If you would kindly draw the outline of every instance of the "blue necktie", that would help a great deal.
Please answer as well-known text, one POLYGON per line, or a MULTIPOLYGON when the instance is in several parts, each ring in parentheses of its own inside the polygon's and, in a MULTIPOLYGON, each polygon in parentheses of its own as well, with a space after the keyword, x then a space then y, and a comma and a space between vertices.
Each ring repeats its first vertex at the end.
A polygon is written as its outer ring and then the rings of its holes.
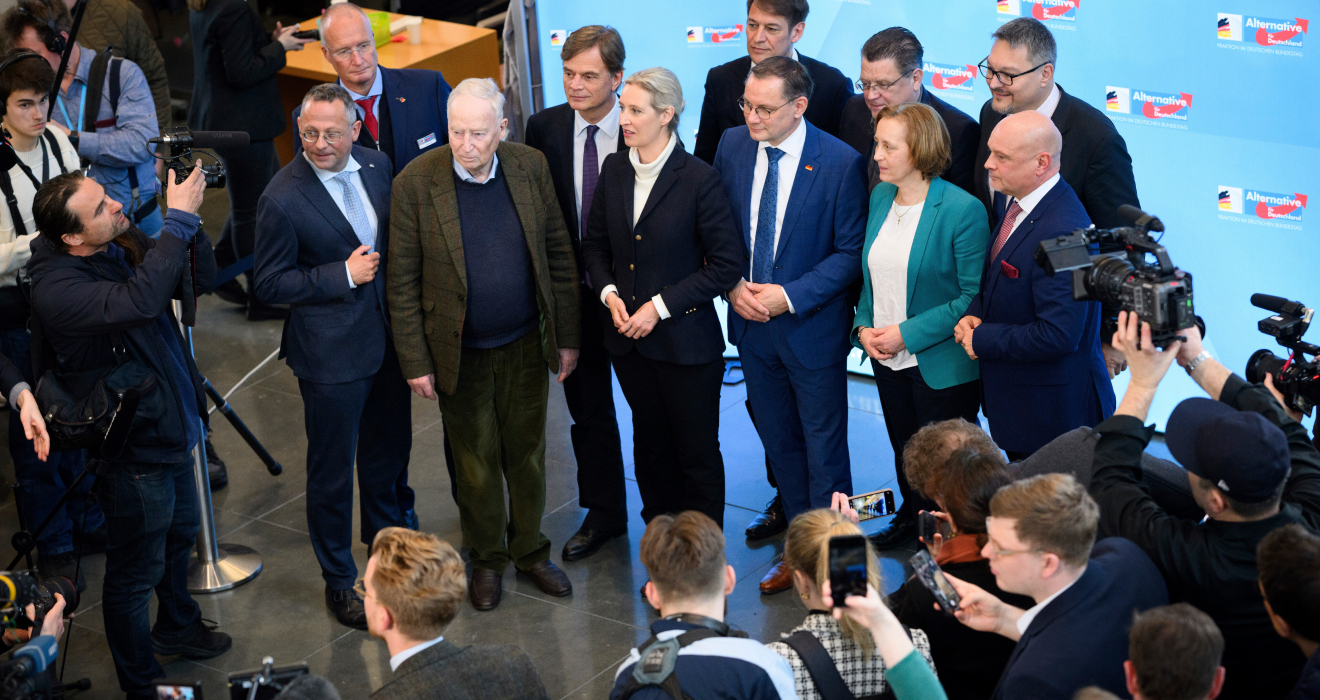
POLYGON ((758 211, 758 217, 753 248, 752 282, 764 284, 772 282, 772 273, 775 248, 775 236, 777 215, 778 161, 785 154, 782 150, 768 146, 765 150, 768 161, 768 166, 758 211))
POLYGON ((346 170, 337 174, 334 178, 343 188, 344 205, 346 216, 361 244, 374 247, 375 234, 371 227, 363 205, 351 180, 352 173, 346 170))

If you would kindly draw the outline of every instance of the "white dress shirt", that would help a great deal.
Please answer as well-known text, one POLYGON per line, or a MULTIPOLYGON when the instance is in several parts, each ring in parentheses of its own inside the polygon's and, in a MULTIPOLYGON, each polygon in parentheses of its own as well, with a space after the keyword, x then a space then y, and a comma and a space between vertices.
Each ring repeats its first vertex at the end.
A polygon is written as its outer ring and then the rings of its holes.
MULTIPOLYGON (((453 169, 456 174, 462 181, 479 184, 485 184, 480 182, 461 164, 457 158, 452 159, 453 169)), ((492 155, 492 161, 490 169, 486 179, 486 183, 496 174, 498 166, 498 155, 496 153, 492 155)))
MULTIPOLYGON (((373 96, 377 97, 372 106, 373 114, 379 123, 380 106, 380 102, 383 96, 383 85, 382 72, 378 66, 376 71, 374 80, 366 95, 359 94, 344 86, 342 80, 338 81, 341 86, 345 88, 355 102, 358 100, 366 99, 373 96)), ((361 105, 357 105, 358 117, 364 119, 365 113, 361 105)))
POLYGON ((1017 620, 1016 626, 1020 635, 1025 633, 1032 622, 1041 611, 1063 593, 1077 583, 1085 569, 1080 572, 1075 579, 1056 592, 1023 613, 1021 617, 1017 620))
MULTIPOLYGON (((620 108, 616 97, 611 110, 596 124, 599 128, 595 136, 598 162, 596 167, 599 171, 608 155, 616 151, 618 144, 620 108)), ((574 111, 574 156, 573 169, 577 211, 582 212, 582 163, 587 134, 588 123, 579 112, 574 111)), ((580 229, 585 227, 585 222, 580 222, 580 229)))
POLYGON ((417 645, 391 656, 390 663, 392 671, 397 671, 398 667, 405 661, 415 655, 443 641, 443 635, 436 638, 417 645))
MULTIPOLYGON (((678 140, 676 134, 671 133, 666 147, 656 159, 648 164, 641 164, 636 148, 629 148, 629 159, 635 172, 633 221, 634 227, 638 221, 660 172, 675 148, 678 140)), ((661 320, 670 318, 670 314, 660 294, 656 294, 651 299, 661 320)), ((608 308, 607 297, 610 292, 618 293, 616 285, 611 284, 603 288, 600 295, 601 300, 608 308)))
MULTIPOLYGON (((379 220, 362 181, 359 171, 362 166, 350 155, 348 161, 342 170, 352 173, 350 179, 358 194, 373 234, 378 237, 379 220)), ((333 179, 340 173, 321 169, 314 164, 304 149, 303 155, 336 204, 342 214, 347 220, 347 213, 342 185, 333 179)), ((346 260, 345 268, 348 275, 350 290, 358 286, 353 282, 351 271, 346 260)), ((375 251, 374 238, 372 250, 375 251)))
MULTIPOLYGON (((1009 238, 1005 242, 1005 246, 1020 224, 1040 202, 1043 198, 1060 180, 1060 174, 1056 172, 1051 178, 1031 192, 1017 201, 1021 211, 1016 217, 1010 230, 1009 238)), ((1011 197, 1006 204, 1006 210, 1014 201, 1011 197)), ((998 230, 994 234, 998 236, 998 230)))
MULTIPOLYGON (((806 132, 806 121, 803 117, 795 130, 776 147, 785 153, 778 161, 778 186, 776 200, 776 218, 774 240, 770 243, 777 251, 786 211, 804 147, 806 132)), ((753 176, 750 205, 750 231, 751 247, 749 251, 751 261, 755 259, 755 251, 760 202, 769 166, 769 160, 765 150, 771 146, 768 141, 758 142, 758 148, 753 176)), ((785 294, 790 313, 796 313, 792 303, 785 294)))
MULTIPOLYGON (((908 265, 915 234, 924 206, 924 200, 909 207, 900 207, 895 203, 882 223, 868 254, 867 263, 870 274, 873 296, 872 328, 879 329, 907 321, 907 287, 908 265), (905 210, 900 224, 897 214, 899 208, 905 210)), ((879 362, 884 366, 895 371, 917 366, 917 357, 904 349, 891 358, 879 362)))

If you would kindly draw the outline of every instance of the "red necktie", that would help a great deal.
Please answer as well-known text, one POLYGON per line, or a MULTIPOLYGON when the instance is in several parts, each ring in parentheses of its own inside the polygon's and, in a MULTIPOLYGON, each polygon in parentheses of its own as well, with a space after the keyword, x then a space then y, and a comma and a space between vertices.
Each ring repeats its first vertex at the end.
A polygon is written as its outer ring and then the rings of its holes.
POLYGON ((373 110, 373 106, 378 96, 372 96, 359 100, 354 101, 365 110, 364 121, 366 127, 374 140, 379 141, 378 122, 373 110))
POLYGON ((1015 199, 1010 205, 1005 215, 998 235, 995 241, 990 254, 990 261, 993 262, 1009 238, 1018 215, 1023 211, 1018 203, 1015 199))

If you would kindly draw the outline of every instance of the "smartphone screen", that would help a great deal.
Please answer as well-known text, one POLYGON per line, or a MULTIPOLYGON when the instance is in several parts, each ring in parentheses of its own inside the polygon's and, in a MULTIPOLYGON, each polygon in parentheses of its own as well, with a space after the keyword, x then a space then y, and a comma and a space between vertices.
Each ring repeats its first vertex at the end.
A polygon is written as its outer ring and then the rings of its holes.
POLYGON ((911 558, 910 562, 914 569, 916 577, 931 593, 944 612, 951 615, 958 609, 961 601, 960 597, 928 552, 924 550, 920 550, 911 558))
POLYGON ((829 568, 831 595, 835 607, 844 607, 844 600, 850 595, 866 596, 867 592, 867 573, 866 542, 863 535, 843 535, 829 538, 829 568))
POLYGON ((885 516, 893 515, 895 511, 893 490, 889 489, 883 489, 867 493, 849 497, 849 507, 858 513, 859 521, 864 521, 885 516))
POLYGON ((201 700, 202 696, 200 682, 193 684, 164 682, 156 684, 156 700, 201 700))

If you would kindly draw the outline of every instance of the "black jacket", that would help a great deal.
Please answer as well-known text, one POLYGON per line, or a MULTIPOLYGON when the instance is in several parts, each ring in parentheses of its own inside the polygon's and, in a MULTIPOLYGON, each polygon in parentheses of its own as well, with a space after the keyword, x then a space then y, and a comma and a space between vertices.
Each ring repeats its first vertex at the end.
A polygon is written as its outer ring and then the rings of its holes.
POLYGON ((137 244, 146 252, 141 263, 131 272, 110 250, 81 258, 56 249, 44 235, 33 240, 27 269, 32 279, 33 312, 62 372, 76 373, 113 365, 112 334, 120 333, 129 356, 150 368, 175 402, 164 419, 145 427, 136 424, 121 461, 147 463, 177 463, 186 460, 190 446, 186 444, 183 401, 195 401, 198 415, 204 416, 206 405, 198 371, 178 331, 171 312, 171 299, 184 299, 209 290, 217 271, 211 245, 196 216, 173 210, 165 217, 165 226, 159 239, 151 239, 133 229, 137 244), (168 317, 194 386, 176 386, 169 368, 168 348, 159 328, 162 314, 168 317), (175 236, 174 230, 196 241, 191 261, 188 241, 175 236))
POLYGON ((1307 438, 1305 427, 1291 419, 1263 385, 1251 385, 1235 375, 1230 377, 1219 400, 1239 410, 1258 412, 1285 431, 1290 447, 1293 465, 1283 495, 1284 506, 1278 514, 1267 519, 1244 523, 1209 521, 1200 525, 1172 516, 1159 507, 1141 481, 1139 462, 1154 430, 1132 416, 1114 416, 1095 427, 1102 436, 1095 449, 1091 493, 1101 508, 1101 534, 1125 537, 1143 548, 1163 574, 1173 602, 1186 601, 1213 617, 1225 638, 1223 664, 1228 672, 1221 698, 1283 698, 1296 682, 1305 659, 1295 645, 1275 634, 1257 584, 1256 547, 1266 534, 1286 524, 1299 523, 1313 530, 1320 529, 1320 454, 1307 438))
MULTIPOLYGON (((980 138, 980 126, 970 116, 933 94, 930 90, 923 87, 920 102, 933 108, 943 119, 951 140, 951 158, 949 167, 940 177, 971 194, 977 196, 974 187, 974 174, 977 166, 983 165, 975 160, 980 138)), ((873 189, 879 182, 879 169, 873 159, 874 151, 874 122, 864 96, 857 95, 850 98, 845 106, 840 123, 838 137, 868 159, 868 188, 873 189)))
MULTIPOLYGON (((889 605, 900 622, 910 628, 924 630, 930 643, 932 659, 949 700, 984 700, 990 697, 1016 645, 1014 641, 998 634, 973 630, 959 622, 954 617, 935 608, 935 598, 923 584, 912 577, 889 597, 889 605)), ((999 588, 987 560, 980 560, 947 564, 940 568, 956 578, 978 586, 1007 603, 1025 610, 1035 605, 1030 597, 1006 593, 999 588)))
MULTIPOLYGON (((746 125, 743 113, 737 104, 744 91, 744 86, 751 67, 751 60, 748 55, 709 69, 705 85, 705 93, 693 155, 708 163, 713 163, 721 137, 727 129, 746 125)), ((845 104, 853 95, 852 84, 838 69, 798 53, 799 60, 806 68, 813 82, 813 90, 804 116, 811 124, 833 136, 838 136, 840 123, 845 104)))
MULTIPOLYGON (((580 242, 580 228, 574 168, 574 145, 575 111, 566 103, 540 111, 532 116, 527 121, 525 144, 541 151, 547 159, 561 211, 573 244, 579 269, 585 269, 580 242)), ((622 131, 620 128, 616 152, 627 151, 622 131)))
POLYGON ((242 0, 210 0, 203 11, 190 11, 190 27, 194 58, 194 83, 187 127, 194 130, 235 130, 247 132, 253 141, 270 140, 284 132, 286 125, 276 74, 286 65, 285 48, 264 31, 260 17, 242 0))
POLYGON ((704 364, 721 358, 726 343, 712 299, 732 289, 740 277, 745 250, 718 172, 684 150, 680 142, 674 147, 644 203, 634 203, 635 172, 626 151, 608 155, 600 175, 582 246, 586 267, 596 294, 613 283, 630 314, 660 293, 671 317, 660 320, 648 336, 634 341, 618 333, 611 323, 605 327, 605 346, 613 355, 625 355, 634 348, 649 359, 687 365, 704 364), (634 227, 634 206, 645 207, 634 227))
MULTIPOLYGON (((1110 119, 1096 108, 1069 94, 1059 85, 1061 97, 1051 119, 1062 134, 1063 144, 1060 160, 1061 176, 1075 191, 1093 224, 1099 229, 1130 225, 1116 212, 1123 203, 1139 206, 1131 160, 1125 142, 1110 119)), ((986 204, 993 232, 998 216, 990 196, 987 172, 983 166, 989 155, 988 140, 994 128, 1004 117, 991 108, 991 100, 982 106, 980 117, 980 139, 975 162, 975 195, 986 204)))
POLYGON ((1303 670, 1300 679, 1288 697, 1288 700, 1320 700, 1320 652, 1316 652, 1311 656, 1303 670))

